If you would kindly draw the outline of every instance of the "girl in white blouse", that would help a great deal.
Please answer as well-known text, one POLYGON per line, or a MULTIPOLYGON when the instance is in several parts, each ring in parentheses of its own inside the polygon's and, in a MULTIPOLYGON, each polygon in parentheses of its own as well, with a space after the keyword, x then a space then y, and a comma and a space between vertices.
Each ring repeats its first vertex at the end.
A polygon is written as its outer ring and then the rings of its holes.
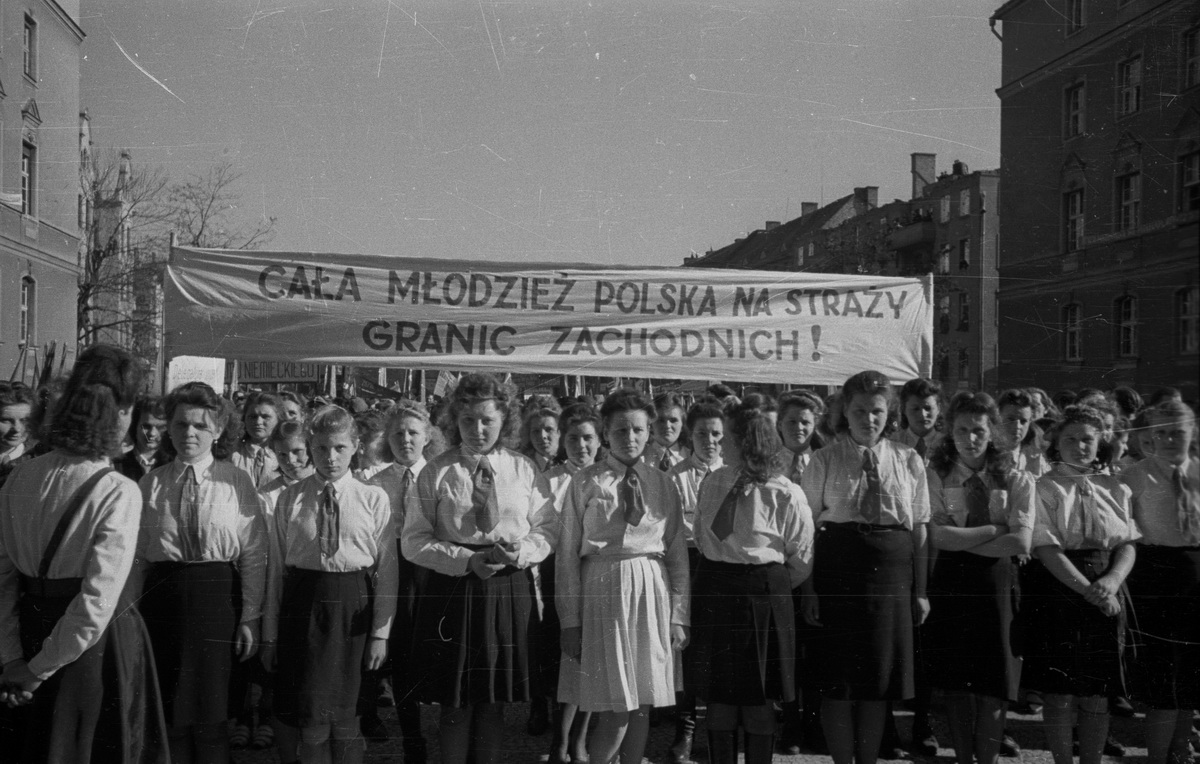
POLYGON ((472 373, 461 378, 443 413, 443 426, 452 448, 428 461, 406 501, 402 547, 404 557, 430 571, 416 611, 413 668, 424 673, 419 692, 421 701, 441 703, 440 736, 442 761, 461 764, 473 753, 476 762, 487 764, 500 754, 504 702, 529 702, 533 696, 531 659, 535 653, 538 620, 531 568, 551 554, 559 525, 547 479, 530 458, 501 445, 516 427, 519 417, 515 388, 490 374, 472 373))
POLYGON ((557 558, 557 604, 562 626, 562 651, 580 660, 577 678, 560 677, 559 699, 599 715, 589 746, 590 760, 610 762, 619 755, 626 762, 641 762, 648 734, 650 709, 675 703, 675 661, 671 650, 682 650, 688 640, 688 581, 687 558, 678 493, 668 474, 642 461, 655 412, 648 399, 632 390, 619 390, 608 397, 601 410, 609 453, 604 460, 575 474, 562 513, 562 532, 557 558))
POLYGON ((816 680, 822 687, 821 723, 835 764, 871 764, 877 759, 888 701, 914 697, 913 626, 923 622, 930 609, 926 593, 929 503, 924 459, 912 448, 883 437, 893 402, 890 381, 879 372, 867 371, 851 377, 842 387, 843 408, 834 426, 838 434, 833 443, 818 451, 802 477, 802 485, 818 526, 813 575, 802 585, 805 622, 820 628, 810 637, 816 680))
POLYGON ((1145 411, 1155 444, 1154 453, 1128 467, 1120 477, 1132 490, 1133 516, 1143 537, 1138 541, 1137 563, 1128 580, 1141 634, 1135 669, 1135 696, 1149 706, 1145 721, 1149 764, 1164 764, 1172 757, 1185 762, 1189 756, 1188 739, 1192 727, 1191 709, 1200 708, 1200 462, 1195 455, 1196 423, 1195 413, 1180 401, 1167 400, 1145 411))
POLYGON ((1122 586, 1135 561, 1135 542, 1141 535, 1132 521, 1131 490, 1114 476, 1098 473, 1097 455, 1106 423, 1094 407, 1069 405, 1052 433, 1047 455, 1054 467, 1037 482, 1037 514, 1032 543, 1036 557, 1046 573, 1030 577, 1030 586, 1022 589, 1022 607, 1028 603, 1028 640, 1024 653, 1023 685, 1043 693, 1047 742, 1056 764, 1070 764, 1072 757, 1072 711, 1078 710, 1080 764, 1099 764, 1108 728, 1107 697, 1125 695, 1122 664, 1125 600, 1122 586))

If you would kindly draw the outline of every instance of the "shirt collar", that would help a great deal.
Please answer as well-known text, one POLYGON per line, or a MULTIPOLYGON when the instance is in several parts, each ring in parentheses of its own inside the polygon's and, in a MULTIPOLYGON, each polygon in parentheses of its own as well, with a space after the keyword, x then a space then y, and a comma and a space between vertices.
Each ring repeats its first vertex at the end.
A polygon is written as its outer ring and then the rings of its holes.
POLYGON ((613 454, 610 453, 605 456, 605 462, 609 468, 620 475, 624 475, 629 470, 631 466, 636 470, 638 466, 642 464, 640 460, 631 465, 627 465, 616 458, 613 454))
POLYGON ((335 495, 341 496, 345 490, 355 478, 351 471, 348 471, 336 480, 332 482, 328 481, 317 473, 314 473, 321 491, 328 484, 333 486, 335 495))
POLYGON ((704 462, 693 452, 689 458, 691 467, 696 470, 707 474, 717 470, 723 466, 723 461, 719 454, 711 465, 704 462))
POLYGON ((402 479, 406 472, 411 472, 414 479, 418 476, 425 466, 427 460, 422 456, 411 466, 406 466, 396 462, 392 464, 398 472, 399 475, 402 479))
POLYGON ((197 482, 203 482, 208 476, 215 459, 211 451, 192 462, 185 462, 178 458, 174 461, 178 468, 177 479, 181 480, 186 475, 187 467, 190 466, 194 467, 197 482))
POLYGON ((393 465, 393 462, 384 462, 371 467, 359 470, 359 479, 364 481, 369 480, 386 469, 393 465))

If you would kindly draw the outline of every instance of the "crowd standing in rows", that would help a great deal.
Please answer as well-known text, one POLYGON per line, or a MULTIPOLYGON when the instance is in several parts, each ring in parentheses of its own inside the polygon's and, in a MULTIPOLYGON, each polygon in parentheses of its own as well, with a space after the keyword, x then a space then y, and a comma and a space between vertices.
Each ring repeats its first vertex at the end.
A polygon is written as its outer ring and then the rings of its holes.
POLYGON ((489 373, 466 374, 434 412, 412 399, 330 405, 288 393, 252 393, 238 406, 202 383, 185 383, 161 399, 139 395, 140 367, 124 350, 88 348, 53 395, 0 383, 0 739, 19 762, 228 762, 231 745, 275 746, 282 762, 359 762, 380 728, 379 699, 395 703, 407 763, 427 760, 418 703, 438 704, 440 758, 452 764, 500 759, 505 703, 530 703, 529 731, 552 728, 552 764, 641 762, 655 709, 676 707, 672 761, 691 760, 699 706, 704 708, 711 764, 761 764, 804 747, 828 752, 837 764, 869 764, 895 745, 894 703, 912 701, 914 748, 934 748, 929 699, 939 692, 958 764, 994 764, 1005 748, 1007 708, 1036 696, 1054 764, 1098 764, 1109 738, 1109 711, 1130 698, 1143 705, 1150 764, 1187 761, 1193 713, 1200 705, 1200 491, 1195 412, 1167 388, 1144 403, 1134 391, 956 393, 947 400, 929 380, 911 380, 898 391, 877 371, 855 374, 828 400, 799 389, 778 398, 715 386, 696 400, 617 389, 601 401, 535 395, 523 403, 512 385, 489 373))

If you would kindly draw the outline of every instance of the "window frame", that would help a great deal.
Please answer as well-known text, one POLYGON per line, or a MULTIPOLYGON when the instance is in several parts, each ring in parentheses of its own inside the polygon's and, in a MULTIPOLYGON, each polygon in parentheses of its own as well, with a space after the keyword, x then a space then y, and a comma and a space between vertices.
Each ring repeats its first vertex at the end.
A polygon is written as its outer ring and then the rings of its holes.
POLYGON ((24 15, 23 38, 23 48, 22 53, 23 57, 22 68, 23 75, 31 82, 36 83, 38 76, 38 22, 28 11, 24 15))
POLYGON ((1138 301, 1136 295, 1123 295, 1114 302, 1115 354, 1118 358, 1136 358, 1138 354, 1138 301))
POLYGON ((1115 180, 1115 190, 1114 231, 1120 233, 1134 233, 1140 228, 1141 187, 1142 175, 1140 169, 1133 169, 1117 176, 1115 180))
POLYGON ((36 280, 28 274, 21 278, 20 287, 18 326, 18 344, 27 347, 36 345, 36 280))
POLYGON ((1176 213, 1185 214, 1200 211, 1200 149, 1181 155, 1178 160, 1176 213), (1192 162, 1190 182, 1188 162, 1192 162))
POLYGON ((22 214, 28 217, 35 217, 37 210, 37 146, 25 139, 22 144, 20 171, 22 204, 22 214))
POLYGON ((1063 358, 1069 362, 1081 361, 1083 357, 1082 348, 1083 337, 1082 318, 1082 306, 1077 303, 1069 303, 1062 308, 1062 322, 1064 338, 1063 351, 1063 358))
POLYGON ((1118 118, 1129 116, 1137 113, 1142 110, 1142 87, 1144 75, 1144 59, 1140 53, 1129 56, 1117 63, 1116 82, 1115 90, 1117 99, 1116 110, 1118 118))
POLYGON ((1174 312, 1176 337, 1175 346, 1176 353, 1180 355, 1197 355, 1200 351, 1200 286, 1189 286, 1176 291, 1173 308, 1174 312))
POLYGON ((1063 193, 1063 250, 1065 254, 1084 250, 1086 225, 1085 211, 1086 207, 1086 197, 1084 188, 1069 189, 1063 193), (1077 199, 1078 201, 1077 208, 1072 203, 1077 199))
POLYGON ((957 331, 965 332, 970 330, 970 294, 965 290, 959 293, 959 310, 957 331))
POLYGON ((1087 24, 1085 0, 1066 0, 1063 16, 1065 23, 1066 36, 1068 37, 1079 32, 1085 28, 1087 24))
POLYGON ((970 237, 964 237, 959 239, 958 246, 958 268, 960 271, 969 270, 971 263, 971 241, 970 237))
POLYGON ((1182 59, 1180 77, 1181 91, 1197 86, 1200 82, 1200 25, 1183 30, 1180 45, 1182 59))
POLYGON ((1083 135, 1086 130, 1086 108, 1087 82, 1078 80, 1072 82, 1063 89, 1063 119, 1062 128, 1064 141, 1069 141, 1083 135))

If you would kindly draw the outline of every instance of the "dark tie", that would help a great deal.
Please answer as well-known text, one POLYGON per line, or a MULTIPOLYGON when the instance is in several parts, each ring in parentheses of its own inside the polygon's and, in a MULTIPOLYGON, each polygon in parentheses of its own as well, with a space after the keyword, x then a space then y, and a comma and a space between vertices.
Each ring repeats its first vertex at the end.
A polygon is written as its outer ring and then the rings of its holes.
POLYGON ((731 535, 733 531, 738 501, 744 490, 745 486, 744 477, 740 474, 725 496, 711 524, 711 530, 718 540, 723 541, 731 535))
POLYGON ((401 486, 399 498, 399 512, 403 514, 408 494, 415 481, 411 468, 403 468, 403 473, 401 482, 401 486))
POLYGON ((319 544, 322 555, 326 557, 333 557, 337 552, 340 545, 340 508, 332 484, 327 483, 323 491, 319 519, 319 544))
POLYGON ((789 475, 789 479, 794 483, 799 484, 804 470, 803 452, 797 452, 794 457, 789 475))
POLYGON ((1101 541, 1097 537, 1098 529, 1095 515, 1096 511, 1095 503, 1092 498, 1094 493, 1093 488, 1087 475, 1083 475, 1081 479, 1076 482, 1081 499, 1079 509, 1081 525, 1081 533, 1085 541, 1101 541))
POLYGON ((871 450, 867 449, 864 453, 862 465, 863 477, 865 484, 860 503, 859 513, 868 524, 878 524, 882 514, 882 488, 875 455, 871 450))
POLYGON ((620 485, 620 501, 625 522, 630 525, 635 526, 639 525, 645 514, 644 501, 639 479, 633 466, 629 466, 620 485))
POLYGON ((670 455, 670 451, 669 448, 664 450, 658 464, 658 470, 665 472, 669 472, 673 466, 670 455))
POLYGON ((926 442, 924 437, 918 437, 915 447, 918 454, 923 460, 926 456, 927 448, 926 442))
POLYGON ((473 478, 472 507, 477 529, 486 534, 492 532, 499 523, 499 512, 493 471, 487 457, 481 456, 473 478))
POLYGON ((186 468, 184 478, 179 507, 179 533, 182 558, 184 562, 200 560, 202 556, 199 539, 199 520, 198 483, 194 466, 189 464, 186 468))
POLYGON ((266 459, 266 455, 265 448, 259 447, 255 454, 253 464, 253 471, 255 486, 258 487, 262 485, 262 480, 265 469, 266 459))
POLYGON ((989 504, 990 500, 990 491, 978 474, 974 474, 963 484, 966 491, 966 498, 967 510, 966 527, 978 527, 990 524, 989 504))
POLYGON ((1179 528, 1189 546, 1200 545, 1200 502, 1195 492, 1189 491, 1183 465, 1178 465, 1173 469, 1172 478, 1176 495, 1176 505, 1179 528))

